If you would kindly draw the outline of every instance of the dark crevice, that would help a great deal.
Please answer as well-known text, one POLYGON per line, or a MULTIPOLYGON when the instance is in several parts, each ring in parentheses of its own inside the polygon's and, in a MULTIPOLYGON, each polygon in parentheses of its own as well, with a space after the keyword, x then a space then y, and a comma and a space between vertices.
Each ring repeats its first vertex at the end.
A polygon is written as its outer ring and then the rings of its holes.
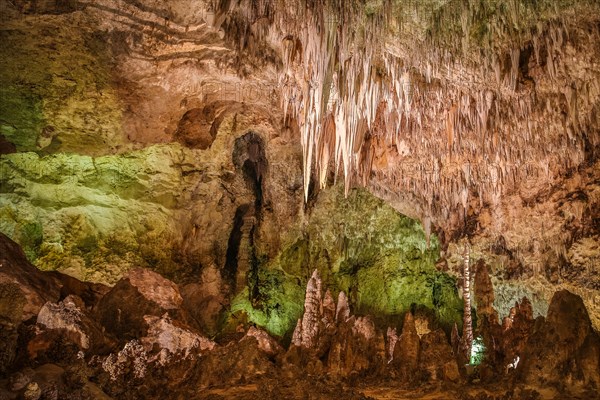
POLYGON ((228 240, 228 245, 226 255, 226 259, 224 271, 224 276, 226 280, 232 284, 234 283, 238 268, 238 259, 240 244, 242 237, 242 228, 244 221, 244 217, 250 208, 250 204, 245 204, 238 207, 235 214, 234 219, 233 227, 228 240))
POLYGON ((258 234, 261 221, 263 207, 265 203, 263 186, 267 170, 267 162, 263 139, 257 134, 253 132, 248 132, 235 141, 232 157, 237 170, 241 172, 246 186, 252 193, 254 200, 254 204, 246 204, 242 210, 238 209, 228 245, 226 267, 226 275, 237 293, 241 291, 243 283, 248 286, 250 299, 253 304, 258 304, 260 295, 259 290, 259 271, 260 263, 255 250, 255 239, 258 234), (241 242, 245 248, 240 249, 241 242), (245 250, 248 253, 240 253, 245 250), (244 264, 240 264, 241 259, 244 264))

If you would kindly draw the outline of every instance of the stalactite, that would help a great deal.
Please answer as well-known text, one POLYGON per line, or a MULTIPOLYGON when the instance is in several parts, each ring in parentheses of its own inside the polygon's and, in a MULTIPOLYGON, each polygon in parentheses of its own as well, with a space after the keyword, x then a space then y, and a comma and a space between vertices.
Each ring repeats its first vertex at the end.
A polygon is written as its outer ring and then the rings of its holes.
MULTIPOLYGON (((548 0, 540 0, 535 4, 511 0, 503 7, 495 7, 485 2, 450 2, 424 6, 421 2, 383 1, 375 12, 366 13, 362 3, 321 0, 300 3, 295 8, 280 2, 259 2, 246 17, 254 17, 264 11, 272 23, 271 36, 281 47, 282 66, 279 78, 282 105, 286 123, 293 121, 299 124, 304 162, 304 190, 307 197, 311 178, 323 187, 332 173, 336 181, 343 179, 347 191, 353 183, 368 184, 373 173, 393 183, 396 190, 415 193, 431 212, 432 222, 450 213, 454 204, 466 210, 470 191, 480 194, 480 205, 485 199, 495 199, 516 188, 525 172, 518 169, 536 154, 555 161, 557 168, 540 165, 529 166, 535 174, 561 173, 584 157, 581 137, 586 127, 597 123, 598 113, 592 106, 600 96, 599 80, 566 82, 565 51, 575 29, 569 16, 560 16, 563 4, 559 6, 548 0), (521 62, 527 62, 528 45, 532 47, 532 61, 536 63, 535 87, 563 87, 568 113, 563 116, 557 93, 531 90, 521 62), (469 164, 468 172, 449 171, 442 165, 449 162, 469 164), (485 29, 477 30, 485 22, 485 29)), ((592 30, 578 29, 581 35, 599 35, 592 30)), ((227 13, 240 6, 228 1, 227 13)), ((587 140, 598 143, 597 134, 587 140)))

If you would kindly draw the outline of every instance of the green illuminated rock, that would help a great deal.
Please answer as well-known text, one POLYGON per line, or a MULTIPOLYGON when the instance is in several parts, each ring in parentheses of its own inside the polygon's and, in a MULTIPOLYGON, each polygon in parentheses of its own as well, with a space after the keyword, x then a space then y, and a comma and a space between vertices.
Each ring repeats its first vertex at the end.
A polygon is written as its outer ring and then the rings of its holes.
POLYGON ((99 33, 87 29, 91 22, 89 17, 76 13, 58 23, 52 16, 39 16, 34 19, 4 21, 0 34, 0 133, 20 151, 43 150, 47 152, 64 151, 74 151, 86 154, 105 154, 121 146, 123 142, 121 107, 116 90, 112 85, 110 53, 106 39, 99 33))
POLYGON ((449 329, 454 321, 460 323, 462 316, 462 301, 458 298, 455 279, 436 270, 435 263, 439 257, 439 244, 436 237, 431 238, 429 247, 422 227, 419 222, 403 216, 364 190, 353 190, 346 199, 340 186, 321 192, 300 234, 289 242, 273 260, 260 263, 255 281, 249 280, 249 288, 237 295, 232 304, 232 314, 244 311, 248 320, 264 327, 275 335, 289 335, 302 313, 305 286, 308 278, 315 268, 319 269, 324 287, 332 290, 335 298, 340 290, 349 295, 353 311, 359 314, 370 314, 383 323, 399 323, 401 315, 412 308, 426 309, 444 327, 449 329))

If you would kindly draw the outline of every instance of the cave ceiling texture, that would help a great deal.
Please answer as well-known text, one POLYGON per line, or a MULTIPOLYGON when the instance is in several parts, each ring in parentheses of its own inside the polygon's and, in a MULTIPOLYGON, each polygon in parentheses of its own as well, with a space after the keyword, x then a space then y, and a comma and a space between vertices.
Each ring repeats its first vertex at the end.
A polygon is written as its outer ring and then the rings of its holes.
MULTIPOLYGON (((116 398, 153 398, 149 393, 114 389, 122 382, 143 377, 139 367, 125 368, 122 361, 163 345, 165 334, 179 337, 178 351, 199 351, 204 368, 220 372, 199 377, 205 387, 218 386, 218 376, 241 368, 232 361, 226 368, 218 360, 235 358, 223 341, 242 332, 256 337, 259 347, 279 366, 306 363, 309 373, 347 377, 371 362, 338 355, 352 347, 410 360, 412 339, 421 345, 415 367, 429 372, 449 362, 441 356, 457 331, 462 333, 466 315, 465 265, 472 267, 474 331, 488 347, 487 363, 500 371, 518 355, 526 360, 514 379, 533 385, 533 369, 546 376, 543 350, 527 350, 522 343, 553 343, 562 321, 580 327, 567 356, 578 360, 581 393, 598 393, 600 363, 600 212, 600 1, 589 0, 0 0, 0 230, 3 240, 2 265, 28 265, 21 273, 0 271, 0 322, 5 325, 6 346, 0 348, 0 380, 23 367, 44 364, 39 348, 56 337, 36 334, 24 356, 17 346, 37 322, 51 329, 58 312, 78 313, 78 347, 114 358, 97 364, 103 375, 86 389, 116 398), (520 329, 493 352, 489 347, 503 328, 499 325, 506 316, 520 329), (140 302, 134 318, 121 320, 122 301, 140 302), (394 327, 379 348, 371 339, 387 326, 394 327), (361 338, 336 347, 334 338, 358 333, 361 338), (338 321, 336 335, 314 321, 338 321), (349 329, 340 315, 358 315, 349 329), (291 349, 318 349, 309 354, 291 349)), ((183 375, 165 376, 169 394, 199 369, 188 364, 183 375)), ((437 378, 454 382, 473 381, 468 368, 452 373, 446 366, 437 378)), ((243 363, 268 376, 260 354, 243 363)), ((261 398, 295 398, 263 387, 261 398)), ((408 367, 400 365, 391 376, 403 380, 408 367)), ((53 328, 74 332, 68 318, 53 328)), ((218 393, 213 398, 246 398, 239 394, 218 393)), ((243 374, 220 383, 246 383, 243 374)), ((524 392, 514 398, 541 398, 524 392)), ((475 373, 485 382, 485 367, 475 373)), ((169 365, 162 356, 152 362, 169 365)), ((347 398, 364 398, 350 391, 347 398)))

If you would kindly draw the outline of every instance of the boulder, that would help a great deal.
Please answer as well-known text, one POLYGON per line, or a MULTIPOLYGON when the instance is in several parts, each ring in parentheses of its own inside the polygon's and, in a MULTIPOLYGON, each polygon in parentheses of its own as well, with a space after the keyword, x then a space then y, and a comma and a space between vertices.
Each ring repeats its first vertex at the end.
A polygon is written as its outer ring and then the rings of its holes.
POLYGON ((199 386, 204 387, 217 385, 222 386, 241 384, 254 381, 261 376, 269 375, 273 375, 275 366, 269 359, 268 355, 259 347, 259 341, 252 337, 249 339, 231 342, 226 346, 216 348, 204 356, 200 361, 199 369, 200 373, 197 381, 199 386))
POLYGON ((152 359, 155 360, 161 365, 165 365, 174 358, 187 358, 195 355, 199 355, 214 349, 217 343, 202 336, 188 327, 171 319, 167 314, 161 317, 157 317, 149 315, 143 316, 148 328, 147 335, 140 340, 148 354, 153 352, 158 354, 152 359))
POLYGON ((91 351, 95 354, 100 353, 110 345, 109 341, 105 338, 100 326, 91 318, 85 310, 83 300, 74 295, 69 295, 64 300, 57 303, 47 302, 40 311, 37 317, 37 323, 46 329, 60 331, 64 337, 78 346, 80 350, 91 351))
POLYGON ((36 316, 40 310, 47 301, 57 301, 60 297, 61 282, 57 277, 40 271, 28 261, 21 248, 4 234, 0 233, 0 318, 7 318, 16 323, 18 319, 24 321, 36 316))
POLYGON ((258 343, 259 349, 265 353, 270 356, 275 356, 281 353, 283 349, 276 340, 272 337, 265 331, 261 329, 252 326, 241 340, 248 340, 248 338, 254 338, 258 343))
MULTIPOLYGON (((52 306, 46 304, 55 304, 61 299, 65 298, 74 293, 78 293, 82 295, 88 300, 88 304, 81 304, 81 309, 92 306, 93 304, 106 288, 104 286, 81 282, 76 279, 57 272, 44 272, 39 270, 29 262, 21 248, 4 234, 0 233, 0 374, 8 372, 16 358, 19 329, 23 322, 32 322, 36 320, 40 311, 46 308, 45 313, 42 318, 50 317, 52 306)), ((50 344, 48 340, 43 347, 50 344)))
POLYGON ((161 317, 166 314, 171 318, 188 325, 191 320, 188 313, 182 309, 183 299, 176 284, 149 270, 139 268, 129 271, 98 303, 95 310, 98 320, 107 331, 115 336, 122 342, 141 338, 147 335, 148 327, 146 316, 161 317))

